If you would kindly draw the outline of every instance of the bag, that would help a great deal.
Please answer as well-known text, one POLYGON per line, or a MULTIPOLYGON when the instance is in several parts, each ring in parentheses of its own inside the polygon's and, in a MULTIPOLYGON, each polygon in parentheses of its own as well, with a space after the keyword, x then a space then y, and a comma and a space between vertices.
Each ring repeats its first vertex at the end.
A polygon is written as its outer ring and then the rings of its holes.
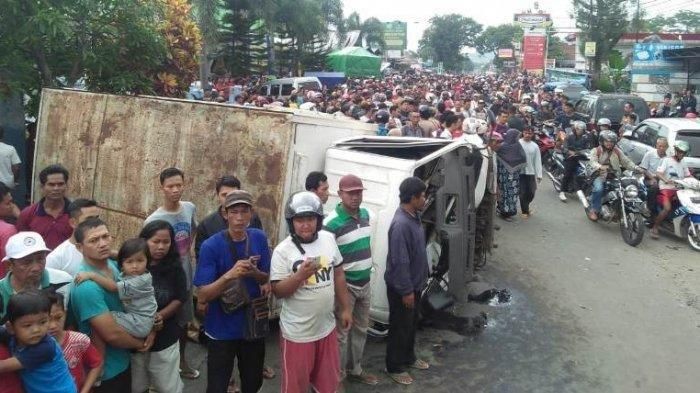
MULTIPOLYGON (((222 306, 223 312, 229 314, 235 312, 250 304, 250 297, 243 278, 239 278, 232 281, 228 288, 224 290, 219 299, 222 306)), ((238 259, 238 253, 227 229, 226 231, 225 235, 230 247, 234 265, 238 259)), ((248 237, 246 237, 245 253, 248 255, 250 246, 248 237)))
POLYGON ((246 321, 245 340, 251 341, 264 338, 269 334, 270 328, 269 323, 270 309, 268 296, 262 296, 252 300, 246 309, 246 321))

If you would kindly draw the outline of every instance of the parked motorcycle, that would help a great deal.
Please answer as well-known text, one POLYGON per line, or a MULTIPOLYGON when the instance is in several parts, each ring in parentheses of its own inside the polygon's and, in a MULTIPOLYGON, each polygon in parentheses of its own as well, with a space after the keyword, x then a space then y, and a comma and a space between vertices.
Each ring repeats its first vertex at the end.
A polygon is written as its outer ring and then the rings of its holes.
MULTIPOLYGON (((605 181, 601 209, 598 213, 599 219, 606 222, 619 222, 622 238, 629 246, 637 246, 643 239, 645 226, 643 214, 645 203, 640 197, 640 191, 643 187, 631 172, 626 172, 622 177, 617 177, 613 174, 609 174, 605 181)), ((590 192, 595 175, 588 178, 587 194, 581 190, 577 191, 577 195, 584 207, 587 215, 590 209, 590 192)))
MULTIPOLYGON (((677 199, 672 206, 672 210, 664 221, 660 224, 660 229, 672 234, 677 237, 686 239, 690 247, 696 251, 700 251, 700 181, 693 178, 687 178, 680 180, 674 180, 677 190, 677 199)), ((659 204, 657 213, 662 209, 659 204)), ((647 226, 651 226, 651 221, 647 226)))
POLYGON ((542 128, 536 128, 534 140, 538 146, 541 154, 541 160, 543 168, 549 168, 552 164, 553 156, 555 145, 554 139, 547 134, 542 128))

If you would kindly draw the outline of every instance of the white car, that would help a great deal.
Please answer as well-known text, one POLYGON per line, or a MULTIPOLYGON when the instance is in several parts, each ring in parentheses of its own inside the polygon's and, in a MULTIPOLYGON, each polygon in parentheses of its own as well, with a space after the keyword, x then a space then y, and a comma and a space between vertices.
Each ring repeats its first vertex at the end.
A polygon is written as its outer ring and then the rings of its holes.
POLYGON ((689 167, 696 178, 700 179, 700 123, 694 119, 664 118, 652 118, 642 121, 633 131, 627 131, 623 136, 618 145, 623 152, 638 165, 647 151, 654 150, 657 138, 662 137, 667 138, 670 146, 667 152, 669 155, 673 153, 672 146, 676 140, 685 140, 690 144, 691 148, 690 154, 686 158, 689 167))

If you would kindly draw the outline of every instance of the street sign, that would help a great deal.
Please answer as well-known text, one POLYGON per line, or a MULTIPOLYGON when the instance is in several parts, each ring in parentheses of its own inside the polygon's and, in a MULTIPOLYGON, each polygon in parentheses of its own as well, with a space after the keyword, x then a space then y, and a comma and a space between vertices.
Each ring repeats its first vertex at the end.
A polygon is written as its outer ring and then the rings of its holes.
POLYGON ((586 57, 595 57, 596 53, 596 42, 587 41, 589 42, 585 42, 584 51, 585 58, 586 57))
POLYGON ((440 75, 444 73, 444 63, 442 62, 438 62, 436 70, 436 73, 440 75))
POLYGON ((542 35, 525 35, 523 38, 523 59, 522 68, 526 70, 541 70, 545 68, 545 57, 546 37, 542 35))
POLYGON ((498 57, 501 58, 513 58, 513 49, 509 48, 500 48, 502 49, 498 49, 498 57))
POLYGON ((385 48, 388 50, 407 50, 407 23, 399 21, 394 21, 392 22, 384 22, 384 31, 383 36, 386 46, 385 48))
POLYGON ((556 66, 556 59, 546 59, 546 68, 548 69, 557 67, 556 66))
POLYGON ((391 59, 395 59, 403 57, 402 56, 402 51, 400 50, 387 50, 386 53, 387 58, 391 59))
POLYGON ((520 14, 514 14, 514 22, 523 28, 543 28, 551 26, 552 22, 549 14, 541 14, 524 13, 520 14))
POLYGON ((515 66, 515 61, 513 60, 506 60, 508 61, 503 61, 503 67, 510 68, 516 67, 515 66))

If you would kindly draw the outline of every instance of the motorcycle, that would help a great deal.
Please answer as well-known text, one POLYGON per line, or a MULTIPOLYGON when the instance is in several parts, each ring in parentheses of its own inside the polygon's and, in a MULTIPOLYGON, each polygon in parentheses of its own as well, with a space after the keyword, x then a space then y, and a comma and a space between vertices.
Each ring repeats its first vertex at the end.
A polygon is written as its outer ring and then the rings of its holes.
MULTIPOLYGON (((660 225, 660 229, 670 233, 677 237, 686 239, 690 247, 696 251, 700 251, 700 181, 694 178, 687 178, 680 180, 674 180, 677 190, 677 199, 673 204, 672 209, 668 216, 660 225)), ((657 214, 663 208, 659 205, 657 208, 657 214)), ((652 226, 651 222, 646 226, 652 226)))
POLYGON ((544 168, 547 175, 550 179, 556 192, 568 192, 568 190, 562 190, 561 185, 563 180, 565 167, 565 161, 574 159, 578 160, 578 165, 574 180, 575 184, 579 187, 586 187, 589 169, 588 171, 587 162, 590 156, 590 150, 578 151, 574 156, 569 157, 565 157, 561 151, 552 149, 552 159, 548 167, 543 163, 544 168))
POLYGON ((540 128, 536 128, 534 140, 538 146, 540 151, 542 165, 545 169, 551 167, 553 158, 553 154, 555 146, 554 139, 549 136, 544 130, 540 128))
MULTIPOLYGON (((618 177, 613 174, 609 174, 605 181, 599 219, 608 222, 619 222, 622 239, 630 246, 637 246, 643 240, 645 224, 643 215, 645 203, 640 197, 640 191, 643 187, 637 178, 633 176, 631 172, 626 172, 622 177, 618 177)), ((582 204, 587 215, 590 210, 590 192, 586 193, 579 189, 577 195, 582 204)), ((592 184, 597 172, 587 180, 588 190, 592 190, 592 184)))

